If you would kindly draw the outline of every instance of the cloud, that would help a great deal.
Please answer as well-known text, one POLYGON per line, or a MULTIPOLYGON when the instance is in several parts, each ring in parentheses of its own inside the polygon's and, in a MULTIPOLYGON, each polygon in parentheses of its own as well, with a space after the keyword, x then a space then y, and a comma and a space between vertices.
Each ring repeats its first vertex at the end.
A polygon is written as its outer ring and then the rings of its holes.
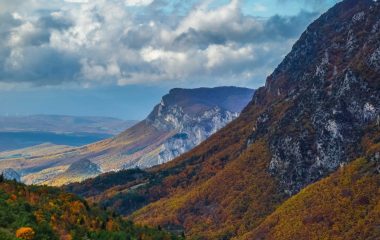
POLYGON ((77 62, 77 56, 60 52, 52 48, 44 46, 45 47, 38 47, 32 46, 27 48, 17 48, 12 50, 9 57, 6 59, 5 66, 0 76, 4 82, 21 83, 27 82, 37 86, 54 85, 59 85, 63 82, 68 83, 77 80, 77 74, 80 70, 80 66, 77 62))
POLYGON ((146 6, 151 4, 154 0, 126 0, 126 5, 131 6, 146 6))
POLYGON ((64 0, 65 2, 72 3, 87 3, 90 1, 88 0, 64 0))
POLYGON ((225 4, 210 8, 207 2, 189 5, 180 1, 175 4, 180 9, 188 9, 182 14, 170 13, 166 0, 111 0, 73 1, 67 2, 51 0, 37 0, 30 10, 24 7, 8 6, 12 11, 0 13, 0 37, 6 41, 0 41, 0 83, 8 84, 53 85, 77 84, 81 86, 143 84, 161 83, 196 85, 244 85, 256 87, 264 82, 265 78, 281 60, 301 33, 311 21, 317 17, 317 13, 302 11, 297 16, 274 16, 266 19, 243 15, 239 0, 232 0, 225 4), (179 7, 180 3, 188 5, 179 7))

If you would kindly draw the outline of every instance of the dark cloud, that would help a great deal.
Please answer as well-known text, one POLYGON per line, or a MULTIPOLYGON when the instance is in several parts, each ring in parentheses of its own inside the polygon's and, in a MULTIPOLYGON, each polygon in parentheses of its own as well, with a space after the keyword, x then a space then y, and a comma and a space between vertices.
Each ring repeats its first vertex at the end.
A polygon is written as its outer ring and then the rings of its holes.
POLYGON ((144 25, 136 29, 134 29, 130 31, 124 36, 121 39, 123 43, 124 43, 126 47, 134 49, 140 49, 149 44, 154 37, 154 33, 152 28, 148 26, 144 25))
POLYGON ((313 12, 301 11, 297 16, 293 16, 287 17, 276 15, 272 17, 267 21, 265 22, 263 31, 255 36, 256 40, 261 38, 261 41, 274 41, 283 39, 296 38, 304 31, 306 26, 320 14, 313 12))
POLYGON ((10 29, 14 27, 18 26, 22 24, 22 21, 13 17, 11 13, 7 12, 8 13, 0 14, 0 33, 3 34, 9 34, 10 29))
POLYGON ((9 66, 0 71, 0 78, 6 82, 23 82, 26 80, 34 85, 40 86, 49 85, 58 85, 64 82, 70 82, 75 80, 77 76, 76 76, 80 71, 81 67, 76 56, 63 53, 49 47, 28 47, 23 50, 22 59, 19 59, 18 65, 16 69, 13 69, 9 66))
POLYGON ((233 37, 223 32, 218 32, 198 31, 194 29, 190 28, 187 32, 181 34, 174 40, 173 45, 174 47, 183 48, 194 47, 201 49, 205 49, 210 45, 216 44, 218 45, 222 45, 226 43, 229 39, 229 37, 233 37))
POLYGON ((276 15, 267 19, 256 19, 252 17, 242 17, 241 21, 251 22, 251 27, 242 32, 237 31, 233 29, 224 29, 221 31, 198 31, 191 28, 186 32, 179 35, 174 41, 174 46, 189 48, 187 47, 195 46, 201 49, 204 49, 213 44, 223 45, 228 42, 232 42, 240 44, 257 43, 268 43, 277 42, 288 39, 298 38, 308 24, 318 16, 318 13, 314 12, 301 11, 297 16, 284 16, 276 15))
POLYGON ((54 29, 62 31, 69 28, 74 25, 73 24, 69 19, 61 18, 54 17, 50 15, 40 17, 37 24, 40 28, 47 29, 54 29))

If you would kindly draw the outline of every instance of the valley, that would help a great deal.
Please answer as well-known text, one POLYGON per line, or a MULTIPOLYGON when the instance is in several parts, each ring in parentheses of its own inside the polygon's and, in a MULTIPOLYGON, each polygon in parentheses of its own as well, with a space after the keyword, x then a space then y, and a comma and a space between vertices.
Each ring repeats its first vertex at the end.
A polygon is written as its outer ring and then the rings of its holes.
MULTIPOLYGON (((380 2, 372 0, 343 0, 330 3, 329 9, 316 17, 307 27, 281 62, 267 77, 264 85, 257 89, 227 86, 222 87, 172 88, 154 107, 146 118, 120 131, 120 122, 109 128, 100 127, 97 121, 92 124, 85 122, 81 128, 92 129, 87 132, 113 135, 102 140, 78 146, 65 144, 45 143, 0 153, 0 238, 32 240, 58 239, 183 240, 318 240, 322 239, 361 240, 380 239, 380 2)), ((166 40, 160 49, 145 48, 140 51, 151 75, 161 71, 151 70, 159 64, 176 70, 174 75, 166 74, 165 79, 187 71, 189 56, 174 51, 178 48, 186 50, 189 42, 197 40, 199 44, 212 39, 214 49, 207 55, 209 71, 203 72, 196 67, 204 60, 198 54, 211 46, 196 49, 191 56, 197 62, 190 66, 205 75, 213 72, 215 83, 220 76, 211 69, 226 60, 235 69, 224 67, 237 79, 236 68, 239 72, 245 69, 245 53, 265 37, 258 39, 257 35, 242 35, 253 25, 258 28, 266 27, 276 36, 275 25, 281 21, 281 32, 287 32, 286 24, 290 22, 296 26, 298 20, 294 18, 286 22, 283 16, 270 17, 266 25, 259 25, 263 18, 242 16, 240 5, 245 3, 232 0, 228 5, 211 8, 210 3, 195 8, 184 21, 175 31, 161 30, 159 35, 166 40), (232 52, 228 48, 237 48, 236 39, 219 38, 217 26, 205 35, 203 28, 210 19, 220 21, 224 33, 250 40, 253 44, 232 52), (232 27, 224 22, 238 19, 232 27)), ((111 59, 105 67, 83 59, 87 72, 90 68, 100 76, 123 74, 111 59)), ((149 32, 161 26, 162 22, 149 21, 149 32)), ((143 6, 134 3, 134 9, 156 6, 157 2, 153 1, 143 6)), ((277 5, 290 4, 300 7, 301 15, 306 13, 299 3, 282 3, 275 1, 277 5)), ((143 41, 147 35, 137 33, 133 42, 143 41)), ((63 121, 56 128, 74 129, 63 121)), ((257 47, 269 53, 272 44, 257 47)), ((269 5, 255 7, 264 13, 269 5)), ((318 12, 316 5, 305 5, 318 12)), ((134 73, 124 77, 123 82, 132 77, 134 73)), ((319 8, 327 2, 318 1, 319 8)), ((261 54, 248 57, 250 61, 261 54)))

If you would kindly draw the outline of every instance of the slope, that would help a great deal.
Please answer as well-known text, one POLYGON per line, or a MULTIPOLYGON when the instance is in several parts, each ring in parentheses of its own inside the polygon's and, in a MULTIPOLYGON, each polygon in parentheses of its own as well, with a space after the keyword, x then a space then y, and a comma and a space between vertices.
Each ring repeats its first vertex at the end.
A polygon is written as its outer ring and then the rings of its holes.
POLYGON ((322 239, 380 239, 380 199, 379 195, 380 189, 380 125, 374 124, 369 126, 360 145, 364 150, 363 156, 346 165, 342 165, 338 170, 329 176, 315 183, 308 186, 286 201, 271 214, 257 227, 242 237, 242 239, 322 239))

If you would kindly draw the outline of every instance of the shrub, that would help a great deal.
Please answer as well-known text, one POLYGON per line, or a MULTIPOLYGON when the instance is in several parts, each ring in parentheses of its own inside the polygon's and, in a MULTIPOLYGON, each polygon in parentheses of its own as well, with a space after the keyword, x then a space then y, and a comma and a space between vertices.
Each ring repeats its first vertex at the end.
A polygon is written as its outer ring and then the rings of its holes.
POLYGON ((21 239, 28 240, 32 240, 34 238, 35 234, 34 230, 32 228, 28 227, 23 227, 19 228, 16 232, 16 237, 21 239))

